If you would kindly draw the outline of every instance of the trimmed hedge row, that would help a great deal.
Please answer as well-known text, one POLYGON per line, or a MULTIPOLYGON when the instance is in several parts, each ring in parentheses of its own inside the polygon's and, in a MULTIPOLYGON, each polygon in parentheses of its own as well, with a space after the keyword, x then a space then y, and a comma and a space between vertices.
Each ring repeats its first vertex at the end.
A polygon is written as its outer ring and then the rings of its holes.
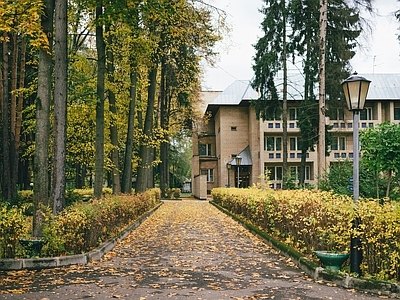
MULTIPOLYGON (((63 210, 59 215, 55 216, 49 211, 45 212, 45 221, 43 232, 46 243, 42 250, 41 256, 48 257, 84 253, 94 248, 107 239, 120 231, 143 214, 160 203, 160 189, 152 189, 142 194, 135 195, 107 196, 100 200, 92 200, 88 202, 77 202, 63 210)), ((32 218, 24 216, 24 208, 18 208, 14 207, 10 209, 3 207, 0 210, 0 258, 4 258, 25 257, 27 253, 18 243, 18 239, 29 237, 29 231, 31 227, 32 218)))
POLYGON ((363 250, 363 259, 361 268, 365 277, 372 277, 385 280, 400 280, 400 208, 398 202, 388 202, 382 203, 374 199, 360 199, 358 206, 354 205, 352 198, 345 196, 339 196, 329 192, 310 190, 294 190, 276 191, 268 189, 264 190, 256 188, 245 189, 225 188, 217 188, 212 190, 213 201, 231 212, 240 216, 270 235, 289 245, 298 251, 311 258, 316 259, 313 254, 315 250, 327 250, 343 252, 348 252, 350 247, 350 238, 352 234, 361 239, 363 250), (352 223, 357 215, 361 220, 361 224, 358 230, 352 228, 352 223))

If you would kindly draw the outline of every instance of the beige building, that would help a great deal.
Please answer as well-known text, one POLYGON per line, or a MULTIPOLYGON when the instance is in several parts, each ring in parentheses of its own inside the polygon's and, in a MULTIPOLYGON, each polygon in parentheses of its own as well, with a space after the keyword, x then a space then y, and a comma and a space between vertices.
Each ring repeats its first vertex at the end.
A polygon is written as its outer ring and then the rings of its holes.
MULTIPOLYGON (((246 187, 256 184, 264 184, 263 175, 267 169, 270 173, 270 184, 272 188, 278 189, 282 187, 283 128, 281 120, 262 121, 256 119, 255 111, 250 102, 258 98, 257 92, 252 89, 249 81, 236 81, 222 92, 203 92, 203 98, 207 104, 205 110, 205 120, 203 124, 196 124, 193 139, 192 179, 192 189, 194 196, 204 200, 212 188, 225 186, 246 187), (237 167, 235 158, 239 155, 242 159, 241 164, 237 167)), ((361 74, 371 82, 364 110, 360 114, 359 130, 390 120, 400 124, 400 74, 361 74)), ((331 126, 332 142, 330 150, 330 155, 326 157, 326 166, 339 161, 353 158, 353 142, 352 138, 353 128, 352 112, 347 110, 338 112, 330 119, 326 117, 326 124, 331 126)), ((288 166, 291 174, 297 176, 300 166, 301 152, 298 146, 300 131, 297 125, 297 112, 301 102, 301 77, 293 74, 288 92, 288 166)), ((307 152, 306 165, 305 184, 317 184, 318 174, 317 158, 318 152, 316 144, 314 151, 307 152)))

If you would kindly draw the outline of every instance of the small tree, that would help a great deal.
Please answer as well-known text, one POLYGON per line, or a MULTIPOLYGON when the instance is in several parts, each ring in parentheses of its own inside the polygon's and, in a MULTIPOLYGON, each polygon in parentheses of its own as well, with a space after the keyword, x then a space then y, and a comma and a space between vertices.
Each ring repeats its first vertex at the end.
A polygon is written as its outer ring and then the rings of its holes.
MULTIPOLYGON (((396 124, 391 124, 388 120, 386 122, 362 131, 360 135, 360 141, 363 158, 367 166, 368 170, 375 174, 376 178, 376 184, 377 186, 379 176, 382 172, 387 178, 386 197, 389 197, 391 186, 393 180, 394 174, 398 173, 400 168, 400 127, 396 124)), ((376 185, 377 199, 379 197, 379 189, 376 185)))

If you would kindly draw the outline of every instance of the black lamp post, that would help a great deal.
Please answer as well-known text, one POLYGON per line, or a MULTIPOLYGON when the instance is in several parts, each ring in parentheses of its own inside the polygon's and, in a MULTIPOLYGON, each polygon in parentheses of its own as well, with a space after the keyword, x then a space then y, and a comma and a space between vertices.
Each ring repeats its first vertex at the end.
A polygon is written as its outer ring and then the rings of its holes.
MULTIPOLYGON (((353 112, 353 197, 354 203, 357 207, 359 195, 359 130, 360 112, 364 107, 369 87, 371 81, 359 75, 356 72, 341 83, 342 85, 348 109, 353 112)), ((351 237, 350 258, 350 271, 361 275, 360 265, 362 260, 362 255, 361 242, 359 238, 351 237)), ((357 228, 360 222, 359 218, 353 221, 353 227, 357 228)))
POLYGON ((230 162, 227 163, 228 177, 228 183, 227 187, 230 187, 230 171, 232 166, 230 162))
POLYGON ((240 185, 239 176, 241 161, 242 163, 242 156, 241 158, 238 154, 235 158, 236 163, 237 167, 237 186, 239 189, 240 185))

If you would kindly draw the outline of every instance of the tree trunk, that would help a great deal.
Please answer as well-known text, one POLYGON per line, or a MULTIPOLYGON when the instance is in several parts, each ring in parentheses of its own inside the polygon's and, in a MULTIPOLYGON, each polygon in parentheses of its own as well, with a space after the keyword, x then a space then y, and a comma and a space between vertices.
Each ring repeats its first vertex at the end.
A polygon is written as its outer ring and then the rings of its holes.
POLYGON ((325 153, 326 149, 325 144, 325 71, 326 49, 326 43, 327 21, 328 5, 327 0, 320 0, 320 17, 319 21, 320 27, 319 39, 320 45, 320 53, 319 76, 319 127, 318 150, 318 177, 321 178, 326 167, 325 153))
POLYGON ((128 119, 128 130, 127 132, 126 143, 124 161, 123 177, 122 188, 122 192, 127 194, 131 194, 132 188, 132 164, 133 144, 134 126, 134 122, 136 99, 136 86, 137 82, 136 65, 135 63, 132 63, 130 67, 131 71, 130 72, 130 97, 128 119))
POLYGON ((2 98, 3 102, 2 107, 2 132, 3 138, 2 136, 3 144, 2 142, 3 152, 3 167, 2 186, 2 190, 3 198, 7 200, 11 200, 11 175, 10 156, 11 158, 10 149, 10 138, 11 140, 9 116, 10 115, 9 108, 10 110, 9 80, 9 59, 8 55, 9 51, 8 34, 3 32, 3 53, 2 76, 2 91, 3 89, 2 98))
POLYGON ((104 164, 104 140, 105 142, 104 133, 104 107, 105 97, 104 93, 105 87, 105 67, 106 61, 105 46, 102 22, 99 20, 102 18, 103 10, 102 0, 99 0, 96 10, 96 35, 97 61, 97 94, 98 100, 96 106, 96 121, 95 164, 94 198, 101 198, 102 195, 104 164))
POLYGON ((66 205, 65 197, 66 183, 65 173, 66 155, 66 133, 67 111, 67 87, 68 77, 67 73, 68 65, 67 34, 67 0, 55 0, 55 47, 54 51, 55 55, 55 68, 54 75, 55 79, 54 88, 54 129, 53 156, 52 190, 51 197, 53 204, 53 213, 56 215, 64 209, 66 205))
POLYGON ((18 42, 18 35, 14 33, 10 35, 12 43, 11 44, 12 48, 11 53, 12 62, 11 67, 11 93, 10 122, 10 179, 11 177, 10 186, 10 195, 11 199, 15 199, 17 194, 18 168, 18 157, 16 141, 16 135, 17 113, 17 96, 16 92, 18 83, 18 55, 19 51, 18 42))
MULTIPOLYGON (((116 122, 117 110, 115 94, 111 87, 108 91, 108 96, 111 115, 110 130, 110 138, 112 146, 111 156, 112 166, 112 193, 117 194, 121 193, 120 171, 119 166, 119 150, 118 131, 116 122)), ((114 84, 114 58, 113 53, 110 46, 107 51, 107 64, 108 80, 111 86, 114 84)), ((109 32, 108 39, 108 45, 112 45, 113 42, 112 35, 108 27, 107 30, 109 32)))
POLYGON ((287 146, 288 142, 287 119, 287 61, 287 53, 286 30, 286 7, 284 8, 283 33, 283 52, 282 56, 283 64, 283 109, 282 107, 283 135, 282 139, 283 141, 283 160, 282 173, 283 179, 282 184, 282 188, 286 190, 286 182, 288 178, 288 153, 287 146))
MULTIPOLYGON (((165 59, 163 59, 161 67, 160 99, 160 126, 162 130, 167 130, 167 86, 166 82, 167 80, 165 59)), ((160 168, 160 184, 161 194, 164 198, 167 190, 169 186, 168 177, 168 143, 162 141, 160 147, 160 161, 161 159, 160 168)))
POLYGON ((53 22, 54 0, 44 0, 45 4, 41 20, 43 30, 48 39, 48 43, 47 48, 42 46, 39 51, 38 82, 38 87, 36 103, 36 125, 35 146, 34 169, 34 206, 33 229, 33 236, 38 237, 42 236, 42 206, 49 206, 49 165, 48 161, 49 155, 49 137, 50 133, 49 126, 51 92, 52 64, 52 55, 51 55, 53 40, 53 22))
POLYGON ((144 141, 140 147, 140 164, 138 168, 137 182, 136 187, 136 192, 142 192, 146 191, 146 189, 154 187, 153 168, 152 164, 154 156, 154 148, 151 144, 152 137, 153 123, 153 118, 155 101, 157 72, 157 67, 155 66, 149 73, 148 101, 145 120, 143 133, 144 135, 144 141))

